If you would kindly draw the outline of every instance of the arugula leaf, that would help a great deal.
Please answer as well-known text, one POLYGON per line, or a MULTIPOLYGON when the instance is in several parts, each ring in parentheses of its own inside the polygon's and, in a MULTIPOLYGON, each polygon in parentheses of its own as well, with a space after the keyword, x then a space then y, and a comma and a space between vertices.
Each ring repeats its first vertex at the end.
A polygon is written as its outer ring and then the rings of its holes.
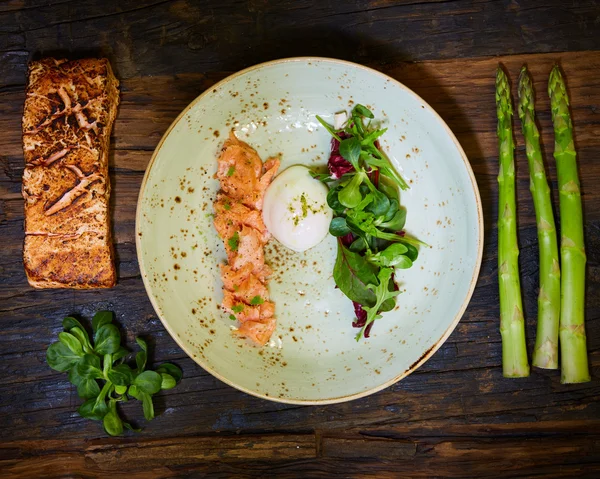
POLYGON ((309 174, 315 179, 319 181, 324 183, 328 183, 332 181, 331 175, 328 171, 328 173, 321 173, 311 170, 309 170, 309 174))
POLYGON ((359 170, 358 161, 360 157, 361 149, 361 144, 360 140, 356 137, 351 137, 341 141, 339 147, 339 151, 341 156, 352 164, 352 165, 357 171, 359 170))
POLYGON ((372 306, 367 306, 363 305, 363 309, 367 312, 367 319, 365 324, 356 337, 356 341, 359 341, 362 337, 367 326, 377 319, 382 317, 378 314, 383 303, 389 299, 395 298, 399 293, 399 291, 389 291, 389 282, 393 273, 393 268, 381 268, 377 277, 378 281, 378 285, 370 284, 367 286, 376 294, 376 303, 372 306))
POLYGON ((356 104, 353 109, 353 113, 363 116, 370 119, 373 119, 374 117, 373 113, 367 108, 361 104, 356 104))
POLYGON ((361 145, 363 146, 367 145, 372 144, 380 137, 387 132, 388 128, 385 128, 381 129, 375 130, 365 136, 361 141, 361 145))
POLYGON ((319 122, 330 134, 330 135, 336 139, 341 142, 342 140, 337 134, 333 127, 326 122, 318 115, 316 115, 316 118, 319 122))
POLYGON ((334 280, 339 289, 350 299, 357 302, 362 305, 375 305, 376 297, 373 291, 366 286, 377 281, 376 273, 378 268, 367 261, 364 257, 357 253, 351 251, 338 242, 338 251, 333 273, 334 280))
POLYGON ((373 144, 368 144, 363 147, 367 155, 361 155, 368 167, 377 168, 386 176, 391 179, 403 190, 408 189, 408 185, 402 177, 396 172, 389 159, 386 158, 381 151, 376 148, 373 144))

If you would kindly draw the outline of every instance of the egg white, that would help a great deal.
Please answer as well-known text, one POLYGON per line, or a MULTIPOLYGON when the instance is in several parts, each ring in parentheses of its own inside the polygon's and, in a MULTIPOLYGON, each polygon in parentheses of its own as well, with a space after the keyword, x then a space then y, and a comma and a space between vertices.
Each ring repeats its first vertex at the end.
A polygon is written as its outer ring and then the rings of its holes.
POLYGON ((313 178, 307 167, 296 165, 288 168, 277 176, 266 191, 263 204, 263 218, 267 228, 274 238, 288 248, 298 252, 303 252, 317 245, 327 236, 333 213, 327 202, 328 189, 323 183, 313 178))

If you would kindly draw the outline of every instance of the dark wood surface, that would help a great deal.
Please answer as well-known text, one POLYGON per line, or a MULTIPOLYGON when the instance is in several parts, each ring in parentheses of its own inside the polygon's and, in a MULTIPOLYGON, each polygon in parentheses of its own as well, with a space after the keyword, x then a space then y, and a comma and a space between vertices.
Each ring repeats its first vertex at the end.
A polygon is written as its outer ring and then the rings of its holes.
MULTIPOLYGON (((271 1, 71 1, 11 0, 0 3, 0 378, 0 467, 3 477, 329 477, 337 474, 346 477, 600 477, 600 211, 600 2, 518 1, 271 1), (274 403, 248 396, 219 382, 186 357, 162 327, 146 295, 139 272, 134 241, 134 216, 139 186, 151 153, 172 120, 199 93, 229 73, 260 61, 294 55, 321 55, 353 60, 384 71, 416 91, 441 114, 460 140, 474 168, 484 204, 486 242, 481 273, 471 304, 452 336, 424 366, 401 382, 370 397, 338 405, 301 407, 274 403), (562 63, 571 93, 583 195, 588 259, 587 326, 592 382, 578 385, 560 385, 559 372, 534 370, 527 380, 502 378, 496 263, 496 180, 497 168, 493 87, 496 64, 502 61, 515 82, 521 64, 528 63, 536 81, 539 119, 555 203, 557 199, 549 107, 545 90, 547 76, 554 61, 562 63), (34 290, 27 285, 22 263, 23 209, 19 185, 23 168, 20 128, 27 60, 49 54, 66 56, 107 55, 122 82, 122 102, 114 131, 111 158, 113 220, 119 272, 118 287, 106 291, 34 290), (113 310, 130 346, 136 334, 152 338, 153 360, 177 362, 185 373, 181 385, 157 396, 159 416, 139 434, 108 438, 97 423, 82 419, 74 412, 80 401, 63 374, 53 372, 45 363, 45 350, 61 329, 61 318, 72 313, 88 318, 101 307, 113 310)), ((530 352, 534 341, 538 266, 535 222, 528 187, 528 174, 521 136, 516 127, 522 281, 530 352)), ((141 420, 140 410, 127 406, 124 413, 133 421, 141 420)))

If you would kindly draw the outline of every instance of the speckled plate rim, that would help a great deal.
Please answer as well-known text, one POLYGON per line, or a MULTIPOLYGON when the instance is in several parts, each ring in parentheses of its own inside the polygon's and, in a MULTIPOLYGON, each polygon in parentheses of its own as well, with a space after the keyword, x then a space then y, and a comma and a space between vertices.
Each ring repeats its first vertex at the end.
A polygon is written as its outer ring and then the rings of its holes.
POLYGON ((417 94, 400 82, 389 76, 372 68, 351 62, 332 58, 306 56, 308 57, 292 57, 274 60, 258 64, 239 71, 227 77, 208 88, 186 106, 168 128, 157 145, 147 166, 140 188, 136 210, 135 234, 137 258, 143 282, 148 296, 154 309, 166 330, 184 352, 206 371, 229 386, 256 397, 275 402, 298 405, 326 405, 355 400, 378 392, 396 383, 416 370, 434 354, 448 338, 460 321, 472 297, 479 275, 483 255, 484 227, 481 197, 472 168, 462 147, 447 124, 431 106, 417 94), (142 201, 151 170, 162 146, 173 129, 190 110, 206 96, 236 78, 251 72, 275 65, 287 63, 312 61, 334 63, 364 70, 392 82, 422 103, 425 108, 430 111, 443 127, 457 148, 469 177, 476 201, 478 230, 477 247, 477 258, 468 291, 458 312, 449 326, 439 339, 416 361, 407 369, 390 380, 368 390, 353 394, 316 400, 309 400, 273 397, 264 395, 234 383, 211 368, 197 357, 192 355, 182 341, 171 328, 156 300, 151 290, 142 255, 140 228, 142 209, 142 201))

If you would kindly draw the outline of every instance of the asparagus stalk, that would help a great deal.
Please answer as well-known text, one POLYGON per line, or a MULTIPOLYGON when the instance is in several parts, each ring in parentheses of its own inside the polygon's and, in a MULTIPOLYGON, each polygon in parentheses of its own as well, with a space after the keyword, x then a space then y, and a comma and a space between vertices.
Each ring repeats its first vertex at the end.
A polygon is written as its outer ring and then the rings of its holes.
POLYGON ((509 82, 503 70, 499 66, 496 77, 496 99, 498 123, 497 132, 499 143, 499 173, 498 178, 499 188, 498 233, 498 265, 500 308, 500 330, 502 338, 502 353, 503 373, 504 377, 525 377, 529 375, 529 367, 526 349, 524 320, 518 266, 519 253, 517 239, 514 149, 512 130, 512 117, 513 113, 509 82))
POLYGON ((558 369, 558 343, 560 308, 560 272, 555 224, 550 193, 541 152, 538 129, 535 122, 534 97, 531 77, 524 65, 519 78, 518 93, 519 98, 518 111, 524 136, 530 175, 530 189, 533 199, 536 218, 539 249, 539 262, 540 268, 539 277, 538 314, 537 333, 532 362, 533 366, 549 369, 558 369))
POLYGON ((577 383, 590 381, 586 344, 586 338, 584 322, 585 316, 585 273, 586 257, 584 243, 582 208, 575 149, 573 139, 572 123, 569 110, 569 100, 564 81, 558 66, 554 66, 549 78, 548 91, 550 98, 555 137, 554 155, 557 167, 561 229, 561 260, 562 266, 561 289, 560 335, 561 355, 561 383, 577 383))

